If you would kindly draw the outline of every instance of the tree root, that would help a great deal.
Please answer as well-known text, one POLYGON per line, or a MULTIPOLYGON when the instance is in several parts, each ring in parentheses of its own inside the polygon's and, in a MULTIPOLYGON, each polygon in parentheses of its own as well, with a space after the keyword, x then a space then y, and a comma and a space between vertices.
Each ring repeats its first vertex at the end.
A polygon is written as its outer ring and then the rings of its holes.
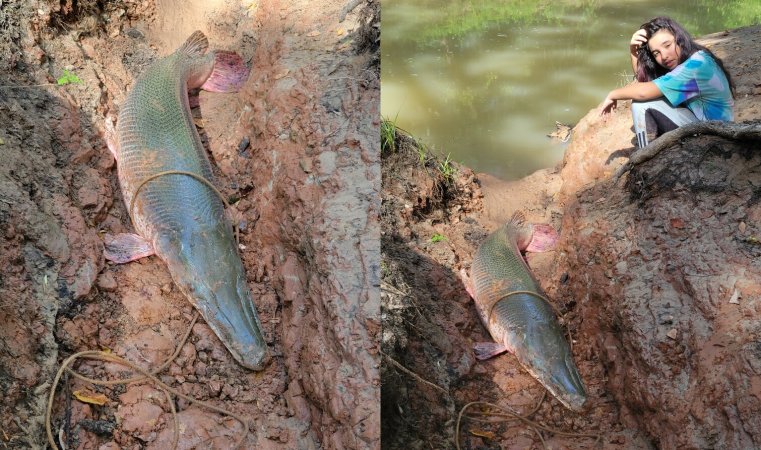
POLYGON ((678 144, 683 139, 690 135, 710 134, 733 140, 761 140, 761 122, 750 122, 738 123, 719 121, 702 121, 688 124, 666 133, 632 155, 628 162, 619 168, 612 177, 614 184, 618 182, 622 175, 629 171, 636 165, 650 160, 663 150, 678 144))
POLYGON ((529 418, 537 412, 546 395, 546 390, 542 397, 532 411, 524 415, 518 413, 495 404, 477 401, 468 403, 461 409, 457 419, 455 433, 455 442, 457 450, 461 450, 459 437, 460 433, 460 424, 464 414, 467 409, 472 406, 479 405, 496 409, 503 412, 484 411, 475 414, 483 416, 501 417, 501 419, 485 421, 485 420, 470 416, 464 416, 472 420, 483 422, 493 423, 516 419, 523 422, 537 434, 544 447, 547 448, 544 439, 538 430, 543 430, 558 435, 572 437, 591 438, 595 438, 595 443, 599 442, 602 437, 602 434, 575 433, 567 432, 547 427, 529 418))

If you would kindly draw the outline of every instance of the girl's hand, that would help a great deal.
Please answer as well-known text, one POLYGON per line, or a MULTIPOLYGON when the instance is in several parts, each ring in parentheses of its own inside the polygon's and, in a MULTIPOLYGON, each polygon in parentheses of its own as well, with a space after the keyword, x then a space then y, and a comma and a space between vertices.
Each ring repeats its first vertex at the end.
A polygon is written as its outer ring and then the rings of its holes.
POLYGON ((602 117, 608 114, 617 107, 617 100, 611 98, 609 94, 605 99, 600 108, 599 116, 602 117))
POLYGON ((637 51, 642 45, 646 45, 648 40, 646 30, 642 29, 638 29, 632 36, 630 43, 630 51, 632 55, 636 55, 637 51))

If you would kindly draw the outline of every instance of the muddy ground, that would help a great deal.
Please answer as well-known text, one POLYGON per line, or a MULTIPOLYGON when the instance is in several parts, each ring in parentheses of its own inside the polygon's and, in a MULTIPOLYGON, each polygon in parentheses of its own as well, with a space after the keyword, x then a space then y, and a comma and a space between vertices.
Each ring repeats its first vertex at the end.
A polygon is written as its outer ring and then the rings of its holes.
MULTIPOLYGON (((479 363, 472 352, 473 343, 491 340, 458 276, 460 269, 469 269, 475 250, 484 237, 520 209, 531 222, 549 223, 560 231, 560 241, 553 252, 528 255, 529 264, 572 335, 574 357, 588 391, 588 405, 582 413, 571 412, 550 396, 541 403, 531 419, 563 432, 599 434, 600 439, 569 436, 535 429, 516 421, 489 424, 469 419, 463 421, 458 438, 462 449, 591 448, 619 449, 758 448, 761 444, 758 380, 758 313, 757 222, 759 210, 758 142, 734 142, 711 136, 692 136, 635 170, 617 184, 610 177, 635 149, 628 104, 624 103, 605 121, 593 109, 575 128, 562 163, 511 183, 458 166, 452 178, 442 177, 443 160, 402 132, 393 145, 383 145, 382 238, 382 438, 385 449, 454 448, 457 414, 468 402, 485 401, 523 413, 531 412, 544 391, 508 354, 479 363)), ((736 121, 761 120, 757 74, 761 67, 761 27, 757 26, 708 35, 700 40, 724 60, 736 83, 736 121)))
MULTIPOLYGON (((242 448, 379 448, 379 228, 379 3, 334 2, 124 0, 111 2, 81 1, 0 2, 0 353, 0 445, 4 448, 45 448, 44 410, 53 377, 62 360, 77 351, 107 349, 144 367, 155 367, 170 355, 190 323, 194 310, 175 286, 162 262, 153 256, 124 266, 104 262, 102 235, 132 231, 116 178, 115 163, 103 140, 105 117, 115 115, 138 74, 155 59, 172 52, 197 28, 207 33, 211 47, 237 51, 253 69, 240 94, 199 93, 200 106, 192 111, 215 171, 215 183, 230 202, 241 232, 241 253, 267 341, 275 357, 265 370, 253 373, 238 366, 203 320, 196 324, 177 358, 159 378, 181 392, 244 416, 251 428, 242 448), (55 86, 65 69, 79 76, 81 83, 55 86)), ((160 391, 147 382, 99 388, 65 376, 53 407, 53 430, 67 449, 170 448, 173 430, 170 408, 160 391), (83 389, 106 396, 105 406, 72 400, 70 392, 83 389)), ((176 398, 181 434, 179 448, 229 448, 243 429, 235 420, 176 398)), ((124 366, 88 361, 75 364, 77 371, 100 379, 124 375, 124 366)))

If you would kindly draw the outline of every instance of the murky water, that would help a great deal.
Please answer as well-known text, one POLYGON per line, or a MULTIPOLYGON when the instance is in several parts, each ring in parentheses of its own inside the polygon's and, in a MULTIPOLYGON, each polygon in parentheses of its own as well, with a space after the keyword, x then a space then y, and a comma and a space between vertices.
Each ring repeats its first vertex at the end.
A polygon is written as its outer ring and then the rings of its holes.
POLYGON ((565 145, 545 136, 555 129, 555 121, 573 125, 603 100, 609 91, 632 80, 628 46, 631 35, 643 23, 658 15, 667 15, 678 20, 694 37, 760 21, 761 2, 716 0, 662 1, 565 0, 553 2, 518 0, 449 0, 382 0, 382 81, 381 114, 444 154, 479 171, 510 179, 522 177, 538 169, 555 165, 562 157, 565 145))

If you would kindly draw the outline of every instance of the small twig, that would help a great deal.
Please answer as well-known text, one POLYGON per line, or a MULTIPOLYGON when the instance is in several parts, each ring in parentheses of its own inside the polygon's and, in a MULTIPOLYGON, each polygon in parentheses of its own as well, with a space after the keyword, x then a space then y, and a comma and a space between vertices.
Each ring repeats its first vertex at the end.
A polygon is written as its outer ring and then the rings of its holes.
MULTIPOLYGON (((455 442, 457 450, 461 449, 459 440, 460 430, 460 424, 465 411, 470 407, 476 405, 482 405, 497 409, 505 413, 491 413, 485 412, 480 415, 490 415, 500 417, 506 417, 508 420, 513 419, 519 419, 536 431, 543 430, 558 435, 572 437, 596 438, 596 443, 602 438, 602 434, 572 433, 550 428, 528 418, 535 413, 544 397, 540 401, 537 406, 530 414, 522 415, 511 410, 492 403, 476 401, 466 404, 459 412, 456 424, 455 433, 455 442)), ((540 434, 540 439, 544 445, 546 445, 543 439, 540 434)))
POLYGON ((383 351, 381 351, 381 354, 398 369, 411 376, 417 380, 438 390, 444 393, 444 394, 448 394, 448 391, 441 387, 435 384, 424 379, 410 370, 405 367, 383 351))

